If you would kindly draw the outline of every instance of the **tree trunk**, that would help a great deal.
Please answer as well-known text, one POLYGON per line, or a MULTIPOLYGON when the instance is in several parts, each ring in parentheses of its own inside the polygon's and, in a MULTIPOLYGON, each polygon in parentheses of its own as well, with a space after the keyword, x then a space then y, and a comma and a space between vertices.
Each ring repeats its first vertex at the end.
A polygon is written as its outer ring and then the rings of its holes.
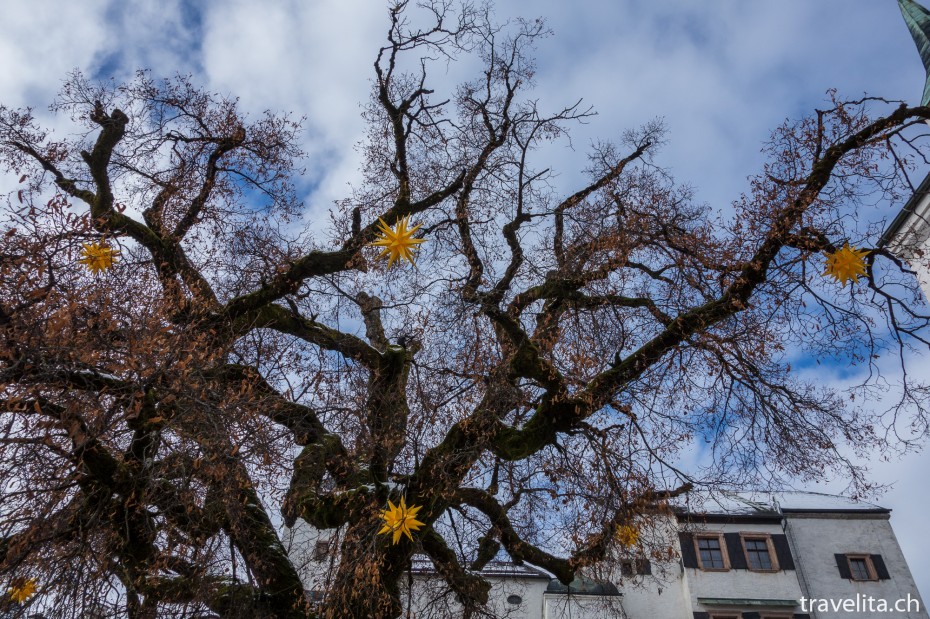
POLYGON ((350 526, 342 543, 340 562, 334 580, 328 592, 323 614, 324 619, 370 618, 375 619, 393 619, 401 615, 402 609, 399 584, 400 579, 409 567, 412 548, 407 540, 391 546, 389 538, 375 535, 382 522, 376 517, 350 526))

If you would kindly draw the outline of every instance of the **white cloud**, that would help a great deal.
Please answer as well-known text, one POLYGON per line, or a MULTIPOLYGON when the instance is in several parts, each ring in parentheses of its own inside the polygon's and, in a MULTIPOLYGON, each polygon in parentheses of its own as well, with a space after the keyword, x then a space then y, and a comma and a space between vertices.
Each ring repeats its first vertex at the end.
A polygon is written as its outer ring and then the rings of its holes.
POLYGON ((293 112, 307 117, 304 147, 309 156, 308 173, 318 191, 310 205, 317 213, 329 207, 331 200, 347 196, 347 182, 358 179, 357 171, 360 161, 353 147, 364 135, 361 106, 368 98, 373 63, 385 31, 387 9, 361 0, 342 2, 331 0, 311 3, 299 2, 261 3, 239 0, 232 2, 212 5, 205 18, 203 45, 204 76, 210 89, 238 94, 245 109, 257 113, 267 110, 293 112))
POLYGON ((103 16, 105 5, 104 0, 95 0, 81 3, 5 3, 0 24, 0 90, 2 103, 11 107, 32 105, 43 108, 51 101, 66 73, 73 67, 89 65, 107 37, 103 16))
MULTIPOLYGON (((575 152, 560 144, 542 152, 562 174, 556 182, 568 192, 585 164, 584 152, 591 139, 617 137, 621 131, 662 115, 670 128, 670 143, 658 159, 680 179, 696 186, 698 198, 722 209, 746 187, 745 177, 760 169, 760 144, 783 119, 807 113, 822 102, 829 86, 855 97, 864 91, 917 103, 923 86, 923 69, 895 4, 870 0, 760 0, 752 2, 673 0, 603 0, 578 3, 550 0, 531 3, 509 0, 497 3, 497 16, 545 16, 557 35, 540 43, 536 93, 542 104, 555 109, 584 96, 601 114, 575 132, 575 152)), ((203 15, 197 19, 194 2, 153 0, 61 2, 6 3, 0 26, 0 101, 10 106, 31 105, 43 110, 71 67, 124 79, 139 67, 151 68, 155 76, 190 72, 210 90, 241 96, 242 107, 251 112, 288 111, 307 116, 306 151, 313 214, 320 215, 334 199, 347 196, 347 183, 358 179, 359 156, 352 148, 365 133, 359 110, 368 97, 373 62, 387 27, 386 7, 370 0, 269 1, 235 0, 197 4, 203 15)), ((921 522, 929 504, 922 492, 930 457, 926 453, 873 467, 878 480, 899 482, 881 501, 894 509, 894 525, 922 589, 930 596, 930 553, 921 522)), ((439 84, 447 86, 451 76, 439 75, 439 84)))

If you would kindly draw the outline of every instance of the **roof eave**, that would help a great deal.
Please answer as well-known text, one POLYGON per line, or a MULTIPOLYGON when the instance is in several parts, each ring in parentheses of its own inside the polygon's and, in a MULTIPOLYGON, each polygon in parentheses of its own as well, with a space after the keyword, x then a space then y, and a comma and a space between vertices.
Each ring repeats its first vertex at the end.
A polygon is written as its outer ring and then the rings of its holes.
POLYGON ((904 206, 881 236, 878 245, 879 248, 884 248, 893 242, 895 238, 908 221, 914 216, 924 197, 930 194, 930 173, 928 173, 912 196, 908 200, 904 206))

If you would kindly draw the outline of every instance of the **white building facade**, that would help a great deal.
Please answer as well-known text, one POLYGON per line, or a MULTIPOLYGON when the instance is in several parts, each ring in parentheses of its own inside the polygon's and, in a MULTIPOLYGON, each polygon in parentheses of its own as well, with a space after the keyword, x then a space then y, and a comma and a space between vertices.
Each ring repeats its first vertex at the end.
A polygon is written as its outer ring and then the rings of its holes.
MULTIPOLYGON (((539 567, 492 561, 481 573, 492 585, 487 616, 514 619, 861 619, 879 617, 902 619, 929 619, 890 523, 890 510, 871 504, 823 494, 784 492, 775 494, 727 497, 706 503, 700 511, 679 511, 665 529, 676 556, 668 561, 651 562, 643 559, 625 564, 623 572, 606 581, 580 577, 568 588, 539 567)), ((411 586, 405 596, 411 619, 462 617, 462 611, 431 569, 427 560, 415 560, 410 576, 411 586)), ((302 577, 311 596, 322 596, 333 558, 327 538, 300 524, 292 533, 293 552, 306 553, 306 548, 315 548, 310 559, 302 554, 302 577)))
POLYGON ((928 174, 915 192, 883 234, 878 247, 886 248, 899 258, 907 262, 915 272, 925 297, 930 300, 930 174, 928 174))

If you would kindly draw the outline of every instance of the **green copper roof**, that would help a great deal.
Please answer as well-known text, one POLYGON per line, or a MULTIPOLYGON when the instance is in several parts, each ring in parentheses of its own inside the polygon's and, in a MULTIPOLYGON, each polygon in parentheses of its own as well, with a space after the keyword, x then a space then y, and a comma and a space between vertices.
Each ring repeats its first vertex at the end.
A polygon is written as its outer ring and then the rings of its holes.
POLYGON ((799 605, 796 600, 776 599, 735 598, 708 598, 698 597, 696 601, 706 606, 722 606, 767 607, 792 608, 799 605))
POLYGON ((577 576, 568 587, 554 578, 546 589, 546 593, 577 595, 608 596, 618 596, 622 595, 614 584, 607 582, 600 582, 584 576, 577 576))
POLYGON ((921 105, 926 105, 930 100, 930 11, 913 0, 898 0, 900 9, 917 47, 927 74, 927 78, 924 88, 921 105))

